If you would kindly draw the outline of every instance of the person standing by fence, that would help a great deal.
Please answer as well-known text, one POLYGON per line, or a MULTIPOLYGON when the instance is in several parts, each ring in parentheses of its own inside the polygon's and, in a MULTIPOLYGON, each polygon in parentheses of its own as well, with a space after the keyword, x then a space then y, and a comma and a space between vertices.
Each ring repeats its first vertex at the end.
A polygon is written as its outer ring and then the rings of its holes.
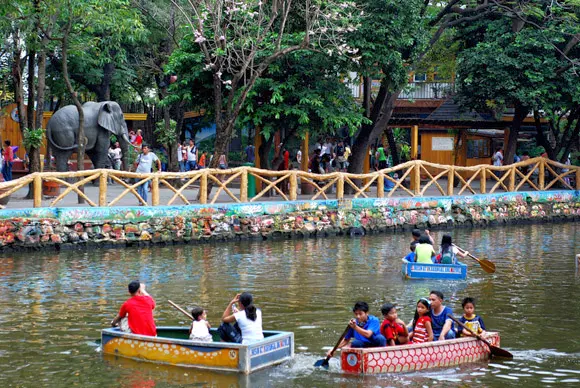
POLYGON ((191 171, 196 169, 197 167, 197 157, 198 152, 197 148, 193 139, 189 139, 189 144, 187 147, 187 171, 191 171))
MULTIPOLYGON (((151 152, 148 145, 144 144, 142 148, 142 153, 138 157, 135 163, 137 173, 152 173, 152 165, 155 161, 157 164, 158 171, 161 171, 161 162, 155 154, 151 152)), ((138 194, 142 197, 145 202, 147 202, 147 194, 149 190, 149 181, 146 181, 137 188, 138 194)), ((140 205, 144 205, 141 202, 140 205)))

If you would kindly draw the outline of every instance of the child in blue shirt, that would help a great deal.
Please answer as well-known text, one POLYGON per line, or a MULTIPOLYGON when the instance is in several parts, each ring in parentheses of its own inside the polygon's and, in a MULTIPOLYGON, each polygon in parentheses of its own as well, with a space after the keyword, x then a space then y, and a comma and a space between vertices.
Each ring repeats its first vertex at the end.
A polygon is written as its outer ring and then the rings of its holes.
MULTIPOLYGON (((337 349, 348 346, 352 348, 382 347, 386 346, 386 339, 380 332, 380 322, 378 318, 372 315, 368 314, 369 308, 368 304, 365 302, 356 302, 353 309, 354 318, 349 321, 349 326, 350 328, 344 338, 337 347, 337 349)), ((332 357, 333 353, 333 348, 327 352, 327 356, 332 357)))
POLYGON ((416 255, 415 252, 415 248, 418 243, 417 241, 413 241, 410 245, 410 249, 411 251, 410 253, 406 255, 404 259, 409 262, 415 262, 416 255))

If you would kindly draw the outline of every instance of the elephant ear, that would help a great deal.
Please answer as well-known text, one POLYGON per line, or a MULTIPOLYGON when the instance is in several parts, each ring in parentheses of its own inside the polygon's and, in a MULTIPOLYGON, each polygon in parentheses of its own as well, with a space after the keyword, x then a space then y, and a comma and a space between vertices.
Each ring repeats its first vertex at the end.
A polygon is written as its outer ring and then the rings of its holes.
POLYGON ((106 129, 116 135, 116 128, 114 116, 113 112, 113 108, 110 103, 103 103, 99 112, 98 119, 98 124, 102 127, 106 129))

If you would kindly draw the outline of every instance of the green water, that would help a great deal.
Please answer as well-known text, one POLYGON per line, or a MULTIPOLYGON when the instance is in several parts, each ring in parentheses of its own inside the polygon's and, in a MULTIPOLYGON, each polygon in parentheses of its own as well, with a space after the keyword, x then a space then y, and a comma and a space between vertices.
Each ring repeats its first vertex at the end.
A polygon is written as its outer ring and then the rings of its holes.
MULTIPOLYGON (((455 242, 475 254, 492 259, 497 264, 497 273, 488 275, 471 260, 467 282, 405 281, 400 274, 400 258, 408 249, 409 235, 385 235, 356 238, 228 243, 143 249, 43 252, 0 256, 0 387, 151 387, 180 386, 251 387, 274 386, 320 387, 333 386, 477 386, 498 387, 525 385, 531 387, 580 385, 580 278, 575 269, 574 256, 580 252, 580 224, 562 224, 451 231, 455 242), (201 305, 207 307, 209 321, 216 327, 227 302, 239 291, 251 291, 263 312, 265 328, 295 331, 296 358, 292 362, 247 376, 200 371, 104 357, 96 341, 100 338, 100 329, 107 326, 127 296, 126 284, 136 277, 145 283, 158 304, 155 316, 158 325, 186 325, 187 321, 166 302, 168 298, 183 306, 201 305), (501 330, 502 346, 516 355, 512 362, 493 362, 407 374, 359 377, 341 375, 336 357, 329 371, 316 370, 312 366, 338 338, 351 315, 350 310, 356 300, 366 300, 377 315, 382 302, 389 301, 400 304, 399 315, 405 320, 411 318, 417 298, 428 295, 430 288, 444 292, 448 304, 459 314, 461 298, 471 296, 478 298, 477 310, 489 328, 501 330)), ((435 232, 436 240, 440 240, 442 232, 435 232)))

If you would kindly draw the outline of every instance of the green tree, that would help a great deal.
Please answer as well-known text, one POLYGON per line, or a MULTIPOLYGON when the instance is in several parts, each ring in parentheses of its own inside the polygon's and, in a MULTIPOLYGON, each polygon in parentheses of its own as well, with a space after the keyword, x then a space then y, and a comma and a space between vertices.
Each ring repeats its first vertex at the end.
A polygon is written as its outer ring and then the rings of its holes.
POLYGON ((516 151, 518 134, 524 119, 533 111, 539 120, 540 111, 547 113, 551 121, 551 127, 558 142, 553 147, 545 137, 541 125, 537 125, 538 141, 545 146, 550 157, 556 159, 564 144, 561 140, 568 141, 573 138, 579 113, 575 106, 578 102, 578 77, 571 63, 573 56, 577 54, 578 41, 574 38, 580 30, 577 24, 573 29, 568 21, 572 17, 568 10, 555 19, 545 12, 541 14, 527 10, 525 22, 507 15, 494 15, 457 33, 462 36, 465 47, 460 53, 458 63, 458 98, 462 105, 477 109, 489 109, 500 115, 508 108, 514 108, 514 113, 504 157, 505 164, 512 163, 516 151), (564 25, 572 29, 563 29, 564 25))
POLYGON ((261 148, 257 151, 260 155, 261 168, 271 168, 268 156, 271 148, 274 133, 279 130, 283 130, 284 136, 282 143, 287 144, 292 137, 303 138, 308 133, 312 136, 331 134, 342 128, 347 128, 352 134, 365 120, 362 111, 355 101, 350 90, 344 83, 340 73, 344 68, 344 61, 336 57, 328 57, 325 53, 311 52, 295 52, 271 65, 250 93, 247 101, 240 115, 240 122, 261 129, 259 135, 265 137, 261 148))
MULTIPOLYGON (((293 52, 314 49, 324 50, 329 49, 342 54, 353 54, 343 40, 343 35, 354 28, 351 21, 357 11, 353 2, 333 0, 306 0, 302 2, 294 2, 290 0, 276 0, 269 2, 258 0, 249 0, 242 2, 231 0, 218 1, 198 0, 184 2, 173 0, 189 21, 190 34, 181 42, 181 48, 172 57, 172 69, 183 68, 185 63, 191 64, 187 74, 200 84, 207 85, 208 78, 212 91, 211 96, 204 95, 203 99, 211 103, 205 104, 216 123, 215 155, 226 154, 239 116, 252 90, 271 64, 293 52)), ((214 157, 210 166, 217 166, 218 158, 214 157)), ((189 99, 197 93, 189 89, 189 99)), ((182 78, 186 74, 178 73, 182 78)))

